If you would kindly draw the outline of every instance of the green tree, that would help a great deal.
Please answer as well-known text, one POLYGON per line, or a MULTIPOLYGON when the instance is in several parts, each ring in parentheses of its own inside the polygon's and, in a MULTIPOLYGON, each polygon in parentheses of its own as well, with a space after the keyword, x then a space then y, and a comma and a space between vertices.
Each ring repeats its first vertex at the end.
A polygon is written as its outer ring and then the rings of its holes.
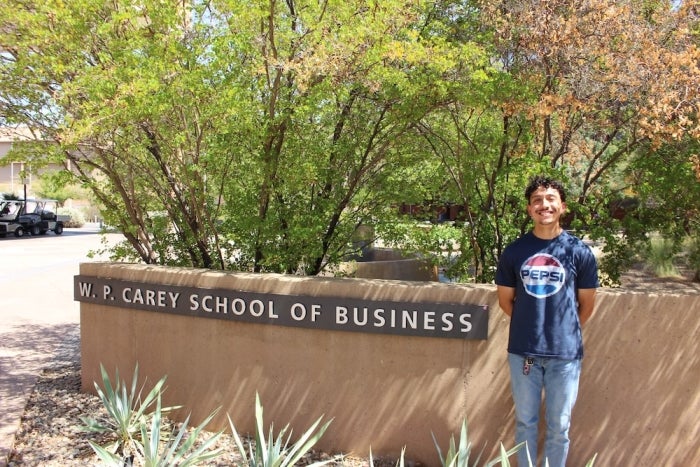
MULTIPOLYGON (((265 40, 254 55, 262 61, 251 103, 265 127, 265 133, 248 158, 254 164, 246 172, 262 171, 259 184, 253 182, 230 198, 244 198, 254 210, 252 217, 240 218, 245 211, 238 209, 232 216, 231 230, 246 228, 236 240, 237 244, 253 243, 246 250, 255 256, 241 259, 250 263, 253 270, 270 270, 316 274, 328 263, 337 263, 347 252, 347 245, 355 229, 363 224, 392 216, 387 208, 410 188, 399 183, 396 175, 419 160, 424 151, 410 141, 417 122, 452 99, 449 77, 460 67, 467 76, 480 73, 484 55, 472 44, 450 44, 437 37, 428 37, 421 32, 431 20, 419 2, 351 2, 343 4, 330 3, 293 9, 288 3, 286 14, 274 16, 271 10, 261 28, 265 40)), ((248 39, 234 19, 226 22, 236 24, 239 38, 253 44, 252 37, 260 32, 255 30, 248 39)))
MULTIPOLYGON (((457 192, 457 200, 465 205, 470 217, 463 230, 462 248, 471 255, 461 271, 481 281, 491 281, 494 264, 504 245, 527 228, 522 190, 530 174, 549 172, 563 178, 570 188, 568 225, 572 228, 583 229, 593 238, 602 239, 605 251, 603 268, 613 283, 628 263, 637 240, 644 234, 642 229, 624 225, 610 213, 610 206, 629 186, 623 172, 645 149, 644 158, 658 159, 661 155, 652 150, 683 135, 698 137, 697 94, 688 91, 699 87, 698 50, 690 32, 697 23, 697 15, 686 3, 676 9, 671 2, 658 2, 642 8, 641 2, 600 0, 580 3, 564 1, 496 2, 479 1, 480 35, 500 74, 480 89, 485 94, 482 102, 463 99, 444 109, 442 116, 430 115, 423 121, 422 132, 437 156, 441 158, 457 192)), ((469 34, 453 34, 456 39, 469 34)))
POLYGON ((8 20, 3 29, 2 113, 7 121, 26 123, 53 144, 44 145, 43 154, 50 158, 68 158, 82 183, 89 187, 105 208, 103 215, 108 223, 121 228, 136 257, 148 263, 173 263, 214 267, 224 263, 216 248, 218 237, 211 235, 213 222, 210 200, 214 199, 205 184, 202 169, 208 169, 206 158, 207 142, 204 136, 221 109, 206 104, 216 100, 202 85, 202 76, 209 76, 205 63, 198 62, 199 42, 185 40, 184 13, 175 5, 148 3, 105 4, 93 1, 37 2, 33 4, 10 2, 3 4, 3 17, 8 20), (173 222, 162 222, 164 212, 173 222))
POLYGON ((443 104, 447 93, 443 83, 464 55, 475 58, 480 51, 472 45, 456 45, 420 36, 430 2, 400 1, 231 1, 193 2, 185 7, 163 2, 82 2, 6 2, 1 8, 7 23, 2 29, 2 114, 7 122, 23 122, 41 131, 52 157, 70 159, 80 179, 102 203, 106 222, 121 229, 127 240, 134 257, 148 263, 316 274, 348 254, 348 242, 357 227, 386 211, 397 190, 408 190, 390 179, 418 156, 401 143, 419 120, 443 104))
POLYGON ((40 175, 39 182, 34 187, 34 191, 38 197, 42 198, 55 199, 58 203, 58 207, 63 207, 68 199, 83 199, 87 196, 82 189, 72 183, 74 181, 70 174, 65 170, 61 170, 56 172, 47 172, 40 175))
POLYGON ((46 145, 24 144, 22 156, 38 168, 40 161, 69 159, 77 177, 102 202, 106 222, 123 230, 128 245, 114 253, 149 263, 318 275, 351 254, 353 233, 364 224, 381 226, 403 244, 438 253, 448 237, 463 250, 452 274, 463 279, 489 281, 503 246, 527 228, 522 189, 531 174, 552 170, 570 185, 571 226, 605 240, 607 266, 612 281, 624 266, 644 228, 610 215, 611 201, 636 193, 629 180, 649 170, 638 164, 663 160, 662 146, 683 138, 698 139, 698 17, 690 2, 590 1, 409 1, 220 0, 182 4, 149 0, 135 2, 90 0, 34 2, 8 1, 0 5, 3 24, 0 28, 0 115, 4 124, 27 124, 46 145), (401 233, 393 219, 399 202, 450 201, 462 206, 465 218, 456 232, 444 230, 424 239, 414 228, 401 233))
MULTIPOLYGON (((697 240, 700 236, 700 165, 698 157, 700 153, 700 143, 697 139, 685 138, 683 140, 666 144, 659 149, 645 148, 629 166, 626 171, 626 177, 639 200, 638 207, 631 213, 631 217, 642 225, 644 234, 637 246, 637 251, 643 251, 648 245, 650 233, 658 233, 665 239, 672 242, 675 251, 680 251, 683 243, 689 239, 695 239, 695 243, 690 247, 697 249, 697 240)), ((695 280, 700 282, 700 263, 697 257, 697 251, 690 251, 689 264, 695 268, 695 280)))

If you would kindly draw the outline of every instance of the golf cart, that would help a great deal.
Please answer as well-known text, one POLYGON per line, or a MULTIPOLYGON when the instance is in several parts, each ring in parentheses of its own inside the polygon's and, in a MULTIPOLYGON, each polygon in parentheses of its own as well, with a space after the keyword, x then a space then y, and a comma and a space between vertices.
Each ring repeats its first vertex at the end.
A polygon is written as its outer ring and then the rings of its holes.
POLYGON ((25 233, 29 233, 34 236, 46 234, 49 231, 53 231, 57 235, 63 234, 64 223, 70 220, 69 216, 55 214, 59 203, 55 200, 45 199, 28 199, 26 200, 0 200, 0 237, 4 237, 9 233, 13 233, 17 237, 22 237, 25 233))
POLYGON ((24 208, 24 200, 10 200, 0 199, 0 237, 4 237, 9 233, 14 233, 18 236, 22 236, 24 233, 24 229, 19 222, 19 218, 24 208))

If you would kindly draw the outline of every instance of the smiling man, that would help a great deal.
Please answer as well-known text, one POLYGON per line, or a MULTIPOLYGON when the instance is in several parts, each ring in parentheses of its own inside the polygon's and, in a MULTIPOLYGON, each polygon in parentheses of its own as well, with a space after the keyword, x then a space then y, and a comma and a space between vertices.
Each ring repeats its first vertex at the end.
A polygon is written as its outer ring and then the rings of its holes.
POLYGON ((581 326, 592 316, 596 289, 599 285, 596 260, 589 247, 561 227, 560 220, 566 209, 566 196, 562 183, 548 178, 539 176, 532 179, 525 191, 528 213, 533 222, 532 230, 516 240, 505 249, 499 261, 496 276, 497 292, 500 308, 511 318, 508 348, 508 357, 516 419, 516 443, 527 442, 527 449, 521 449, 518 454, 519 467, 528 467, 530 458, 536 464, 539 417, 542 394, 544 390, 546 429, 544 455, 551 467, 565 467, 569 446, 569 432, 571 413, 577 396, 583 351, 581 326))

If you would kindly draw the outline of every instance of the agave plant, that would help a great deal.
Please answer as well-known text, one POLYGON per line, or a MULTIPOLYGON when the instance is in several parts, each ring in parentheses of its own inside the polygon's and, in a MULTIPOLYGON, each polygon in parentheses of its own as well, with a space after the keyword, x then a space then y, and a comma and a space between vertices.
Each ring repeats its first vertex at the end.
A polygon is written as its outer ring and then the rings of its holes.
MULTIPOLYGON (((140 424, 140 440, 133 439, 136 448, 134 463, 146 467, 166 467, 170 466, 187 467, 199 465, 208 460, 218 457, 222 454, 222 448, 210 449, 223 433, 223 430, 215 433, 197 447, 193 448, 202 431, 215 415, 218 409, 211 414, 199 425, 188 434, 189 415, 174 436, 167 436, 168 430, 164 425, 160 394, 158 394, 155 411, 151 414, 150 431, 145 423, 140 424)), ((123 467, 124 459, 91 441, 88 442, 106 467, 123 467)))
MULTIPOLYGON (((440 464, 444 467, 464 467, 477 466, 483 452, 482 450, 472 464, 468 463, 471 455, 472 444, 468 438, 467 433, 467 425, 466 420, 463 420, 460 435, 459 446, 455 444, 454 436, 451 437, 448 451, 444 457, 433 433, 433 438, 440 460, 440 464)), ((488 467, 499 465, 505 467, 510 466, 509 457, 525 447, 526 443, 522 442, 507 451, 501 442, 500 447, 500 455, 484 464, 488 467)), ((595 454, 587 463, 585 467, 593 467, 598 454, 595 454)), ((534 467, 534 464, 528 453, 528 467, 534 467)), ((545 467, 548 467, 548 461, 545 457, 545 467)))
MULTIPOLYGON (((318 441, 323 435, 332 421, 331 419, 319 428, 323 416, 319 417, 296 442, 290 445, 291 430, 288 435, 289 425, 285 426, 275 438, 272 424, 266 438, 263 423, 263 410, 258 393, 256 393, 256 423, 255 442, 250 444, 247 451, 230 417, 229 422, 237 448, 244 462, 236 464, 240 467, 291 467, 305 455, 318 441)), ((339 457, 308 464, 311 466, 321 466, 336 461, 339 457)))
MULTIPOLYGON (((130 390, 120 376, 117 368, 115 375, 116 384, 113 385, 104 366, 100 364, 101 374, 104 390, 95 381, 94 385, 97 393, 107 413, 107 417, 99 418, 81 417, 85 431, 104 433, 108 432, 113 433, 117 440, 112 445, 101 449, 118 455, 125 459, 132 458, 135 450, 135 441, 140 436, 142 424, 147 423, 148 411, 158 399, 163 390, 163 386, 167 377, 162 377, 142 400, 141 396, 145 385, 145 382, 137 392, 138 378, 138 363, 135 367, 130 390)), ((161 412, 172 410, 177 407, 161 408, 161 412)))
POLYGON ((141 442, 137 442, 139 453, 143 460, 143 466, 148 467, 169 466, 188 467, 201 464, 205 461, 219 457, 223 452, 222 448, 210 449, 222 434, 223 430, 213 434, 194 449, 195 444, 203 430, 217 413, 218 409, 214 411, 199 425, 188 434, 189 415, 184 421, 175 435, 165 440, 160 439, 165 431, 162 424, 161 403, 159 395, 156 408, 151 421, 150 432, 145 425, 141 425, 141 442))
MULTIPOLYGON (((463 420, 460 433, 459 445, 456 445, 454 436, 451 436, 448 450, 444 456, 433 433, 431 433, 437 450, 440 461, 440 465, 444 467, 464 467, 477 466, 483 453, 483 448, 474 461, 470 464, 470 458, 472 454, 472 444, 468 437, 467 424, 466 420, 463 420)), ((524 443, 520 443, 510 450, 506 450, 502 443, 500 446, 500 456, 489 461, 485 465, 489 467, 499 464, 506 466, 510 465, 508 458, 512 455, 520 450, 524 445, 524 443)))

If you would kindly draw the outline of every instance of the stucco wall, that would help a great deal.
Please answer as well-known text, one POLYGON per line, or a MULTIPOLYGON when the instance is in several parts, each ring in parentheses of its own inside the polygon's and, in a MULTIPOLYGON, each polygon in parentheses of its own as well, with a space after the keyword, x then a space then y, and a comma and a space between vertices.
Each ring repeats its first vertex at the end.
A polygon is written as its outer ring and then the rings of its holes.
MULTIPOLYGON (((395 336, 294 328, 182 316, 81 303, 82 382, 84 391, 93 391, 93 381, 99 381, 99 364, 129 377, 138 361, 141 375, 152 383, 168 374, 164 403, 184 405, 196 424, 217 407, 223 407, 211 429, 226 427, 228 413, 241 431, 252 431, 254 424, 254 394, 259 391, 265 411, 266 425, 273 421, 278 428, 290 421, 295 433, 300 434, 320 415, 335 419, 319 444, 323 449, 367 456, 371 447, 374 454, 396 456, 405 445, 407 457, 429 466, 438 464, 431 431, 445 450, 451 433, 457 433, 463 417, 468 419, 470 435, 478 448, 486 444, 489 456, 495 455, 499 442, 512 447, 513 417, 505 359, 508 322, 497 307, 494 287, 432 283, 353 279, 333 279, 227 273, 136 265, 82 263, 81 275, 172 285, 247 290, 264 293, 351 297, 375 300, 433 300, 443 302, 488 304, 491 308, 488 341, 395 336)), ((579 399, 574 413, 570 466, 582 465, 597 451, 599 466, 699 465, 700 414, 700 351, 698 343, 700 295, 655 296, 602 290, 595 316, 585 329, 586 353, 579 399)))

